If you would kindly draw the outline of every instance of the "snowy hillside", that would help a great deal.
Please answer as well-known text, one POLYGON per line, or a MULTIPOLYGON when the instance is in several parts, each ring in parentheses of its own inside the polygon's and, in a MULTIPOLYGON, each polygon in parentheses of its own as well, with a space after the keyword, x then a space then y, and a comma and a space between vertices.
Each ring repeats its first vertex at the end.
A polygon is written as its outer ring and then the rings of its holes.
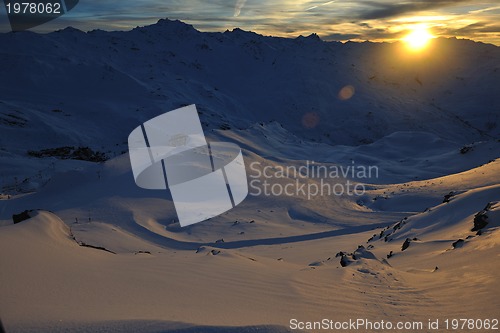
MULTIPOLYGON (((500 83, 499 60, 499 47, 463 40, 436 39, 427 54, 408 55, 401 44, 347 43, 323 42, 315 35, 293 39, 266 37, 240 30, 222 33, 202 33, 179 21, 160 20, 157 24, 123 32, 94 31, 86 33, 70 28, 45 35, 27 32, 0 34, 0 44, 6 46, 0 53, 0 123, 2 134, 0 146, 14 168, 16 159, 25 156, 28 150, 37 151, 49 148, 86 146, 112 157, 126 150, 126 137, 137 124, 164 112, 191 103, 196 104, 208 133, 215 129, 247 129, 259 123, 278 122, 287 131, 305 140, 335 144, 356 145, 371 143, 395 132, 412 131, 428 132, 461 145, 498 138, 500 133, 497 90, 500 83)), ((40 170, 24 170, 17 175, 12 170, 1 176, 3 185, 11 184, 14 176, 23 177, 30 171, 33 177, 40 170)))
MULTIPOLYGON (((356 319, 426 322, 430 319, 465 318, 498 319, 500 257, 500 117, 500 49, 496 46, 455 39, 435 39, 428 53, 409 55, 400 44, 322 42, 316 35, 291 39, 267 37, 237 29, 223 33, 202 33, 179 21, 160 20, 157 24, 123 32, 94 31, 86 33, 71 28, 41 36, 30 32, 0 34, 0 72, 0 316, 8 332, 100 331, 135 332, 289 332, 289 320, 356 319), (181 229, 169 192, 140 189, 133 180, 126 138, 132 130, 153 117, 187 104, 196 104, 208 140, 234 142, 242 148, 249 181, 265 182, 264 170, 275 172, 285 167, 313 170, 317 165, 337 170, 357 166, 377 166, 377 173, 362 179, 347 172, 333 181, 360 184, 367 190, 362 195, 278 195, 250 194, 241 205, 211 220, 181 229), (13 224, 13 214, 23 222, 13 224)), ((271 179, 279 187, 299 180, 308 185, 321 185, 321 178, 288 175, 271 179)))

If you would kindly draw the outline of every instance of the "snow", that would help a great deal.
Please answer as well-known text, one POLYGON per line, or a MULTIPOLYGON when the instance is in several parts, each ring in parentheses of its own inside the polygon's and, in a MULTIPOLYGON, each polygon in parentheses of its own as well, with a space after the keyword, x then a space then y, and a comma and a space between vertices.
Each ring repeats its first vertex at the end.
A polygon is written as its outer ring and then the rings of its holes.
MULTIPOLYGON (((500 247, 500 190, 498 68, 499 50, 497 46, 452 39, 434 40, 434 51, 417 59, 402 55, 399 43, 326 43, 314 36, 287 39, 262 36, 237 29, 223 33, 202 33, 179 21, 161 20, 158 24, 122 32, 64 30, 44 35, 27 32, 0 34, 0 43, 10 46, 0 51, 0 316, 7 332, 164 332, 287 332, 291 318, 307 321, 326 319, 345 320, 359 318, 426 321, 430 318, 494 318, 500 305, 498 284, 500 247), (253 163, 268 167, 303 166, 310 162, 329 167, 378 166, 379 176, 366 179, 337 178, 365 184, 367 192, 361 196, 318 196, 310 200, 302 196, 251 196, 227 214, 181 229, 169 192, 139 189, 135 184, 127 151, 127 136, 146 120, 187 104, 196 103, 208 141, 234 142, 242 148, 249 179, 265 180, 249 167, 253 163), (103 163, 53 157, 35 158, 26 152, 69 146, 90 148, 110 158, 103 163), (488 204, 488 223, 477 235, 473 220, 488 204), (12 214, 34 209, 34 218, 12 225, 12 214), (352 98, 338 98, 339 91, 346 86, 355 87, 352 98), (350 263, 341 268, 339 252, 344 251, 350 263), (408 238, 410 246, 402 252, 401 247, 408 238)), ((294 177, 283 177, 272 182, 283 185, 294 177)), ((318 184, 320 180, 310 178, 307 184, 318 184)))

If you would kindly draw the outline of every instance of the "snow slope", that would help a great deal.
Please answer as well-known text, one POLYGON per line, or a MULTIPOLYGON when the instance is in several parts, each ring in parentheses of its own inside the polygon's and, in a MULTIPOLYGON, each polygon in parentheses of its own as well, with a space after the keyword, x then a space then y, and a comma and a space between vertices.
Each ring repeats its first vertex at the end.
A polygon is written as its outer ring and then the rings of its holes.
MULTIPOLYGON (((7 328, 13 331, 45 330, 50 331, 71 327, 90 330, 118 327, 119 331, 134 331, 136 326, 145 331, 172 330, 179 326, 237 326, 236 331, 245 331, 241 327, 263 325, 272 332, 277 331, 267 325, 287 326, 290 319, 317 320, 334 316, 338 320, 361 317, 426 321, 433 307, 440 306, 439 318, 471 316, 479 318, 492 318, 497 315, 498 297, 496 286, 499 266, 494 264, 499 254, 498 203, 489 208, 490 222, 479 237, 472 231, 474 215, 493 199, 500 197, 499 185, 489 185, 492 173, 498 174, 499 162, 494 162, 466 173, 435 179, 433 186, 405 186, 409 191, 435 198, 437 205, 424 213, 349 210, 345 203, 327 208, 342 214, 331 213, 329 220, 321 221, 319 203, 315 201, 294 205, 295 200, 275 202, 267 210, 263 204, 255 211, 253 202, 245 203, 227 215, 182 231, 144 232, 130 225, 143 223, 153 231, 159 230, 158 221, 143 222, 141 215, 158 206, 158 199, 146 198, 136 201, 113 197, 104 192, 102 200, 108 201, 108 218, 93 217, 91 223, 80 218, 78 224, 67 217, 64 222, 57 216, 73 216, 85 207, 83 196, 54 206, 55 214, 41 210, 33 219, 2 227, 0 235, 2 271, 1 275, 2 313, 7 328), (449 203, 439 203, 434 194, 458 185, 457 178, 483 185, 454 196, 449 203), (335 253, 353 251, 358 244, 368 247, 373 256, 365 254, 343 269, 335 253), (103 247, 116 253, 79 246, 72 236, 79 242, 103 247), (406 238, 418 238, 403 252, 400 247, 406 238), (452 243, 460 239, 466 240, 462 247, 453 249, 452 243), (391 221, 406 221, 398 230, 391 221), (366 240, 383 231, 382 239, 366 240), (216 238, 224 238, 225 243, 215 243, 216 238), (128 202, 119 207, 115 202, 128 202), (386 260, 391 250, 395 254, 386 260), (247 236, 237 235, 242 230, 247 236)), ((47 187, 24 203, 47 204, 55 200, 46 193, 52 189, 47 187)), ((56 185, 52 190, 62 198, 72 198, 77 191, 69 194, 56 185)), ((89 193, 88 187, 73 186, 84 194, 89 193)), ((16 204, 30 196, 9 201, 16 204)), ((102 178, 93 182, 102 184, 102 178)))
MULTIPOLYGON (((160 20, 157 24, 123 32, 92 31, 87 33, 70 28, 44 35, 28 32, 0 34, 0 44, 9 46, 0 50, 0 125, 2 133, 0 140, 1 158, 11 165, 1 176, 2 186, 14 186, 29 176, 47 180, 54 167, 46 163, 30 169, 24 159, 28 149, 35 150, 65 146, 87 146, 113 157, 127 150, 125 138, 137 124, 165 112, 190 103, 197 104, 201 118, 209 135, 219 136, 211 131, 219 128, 250 129, 259 123, 278 122, 287 131, 305 140, 333 144, 357 145, 376 141, 395 132, 428 132, 461 146, 477 141, 488 141, 499 137, 497 87, 500 83, 498 67, 500 56, 498 47, 465 40, 436 39, 428 53, 409 57, 401 44, 349 43, 323 42, 314 35, 292 39, 267 37, 237 29, 223 33, 202 33, 179 21, 160 20)), ((33 186, 23 186, 28 190, 38 187, 35 180, 33 186)))

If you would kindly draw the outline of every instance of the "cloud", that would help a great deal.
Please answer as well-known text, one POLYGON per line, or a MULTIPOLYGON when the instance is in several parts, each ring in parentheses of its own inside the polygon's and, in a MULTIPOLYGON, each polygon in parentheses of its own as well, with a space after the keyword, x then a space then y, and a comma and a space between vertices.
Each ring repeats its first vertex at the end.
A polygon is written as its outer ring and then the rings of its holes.
POLYGON ((308 11, 316 9, 320 7, 329 5, 337 1, 338 0, 333 0, 331 1, 330 1, 322 3, 315 5, 312 6, 305 9, 305 11, 308 11))
MULTIPOLYGON (((267 35, 294 37, 316 33, 325 40, 350 40, 392 41, 398 39, 416 24, 425 23, 439 36, 470 38, 500 44, 500 31, 498 21, 500 7, 497 0, 365 0, 361 1, 343 0, 205 0, 120 0, 92 1, 82 1, 68 14, 34 30, 40 32, 46 32, 64 28, 70 25, 82 30, 102 29, 107 30, 125 30, 139 26, 154 24, 160 18, 178 19, 193 25, 200 31, 222 31, 239 28, 267 35)), ((5 16, 3 21, 0 7, 0 29, 4 29, 8 24, 5 16)))
POLYGON ((245 4, 247 0, 237 0, 237 2, 235 6, 234 15, 232 16, 237 17, 240 15, 241 11, 245 4))
POLYGON ((460 27, 444 27, 440 29, 440 33, 450 35, 461 37, 465 37, 466 36, 471 37, 475 37, 486 36, 491 34, 500 37, 500 24, 496 23, 482 22, 475 22, 477 23, 470 24, 460 27))
POLYGON ((383 2, 365 2, 370 6, 376 8, 372 9, 365 9, 359 16, 359 18, 367 20, 387 18, 398 16, 411 13, 446 7, 466 3, 471 3, 471 1, 463 0, 418 0, 420 1, 404 2, 393 2, 389 3, 383 2))
POLYGON ((330 33, 332 34, 325 35, 321 37, 323 40, 328 41, 340 41, 353 40, 357 40, 362 39, 362 35, 360 34, 354 33, 348 34, 350 33, 330 33))

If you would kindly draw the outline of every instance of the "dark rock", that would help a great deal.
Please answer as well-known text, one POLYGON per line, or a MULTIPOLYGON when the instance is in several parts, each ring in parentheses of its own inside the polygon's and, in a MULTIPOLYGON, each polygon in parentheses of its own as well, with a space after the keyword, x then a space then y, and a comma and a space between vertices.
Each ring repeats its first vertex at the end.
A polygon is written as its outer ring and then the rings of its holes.
POLYGON ((343 255, 341 258, 340 263, 342 267, 345 267, 349 265, 352 261, 353 260, 350 260, 347 256, 343 255))
POLYGON ((404 242, 402 246, 402 247, 401 251, 405 251, 410 245, 411 241, 408 237, 404 242))
POLYGON ((461 248, 464 244, 464 240, 462 239, 460 239, 452 243, 452 245, 454 249, 459 248, 461 248))
POLYGON ((473 150, 473 146, 467 145, 465 146, 464 146, 460 149, 460 153, 463 154, 469 153, 468 152, 473 150))
POLYGON ((455 193, 452 191, 450 192, 444 196, 443 201, 443 203, 448 203, 453 196, 455 196, 455 193))
POLYGON ((110 250, 100 246, 96 246, 84 243, 85 242, 79 242, 78 244, 83 247, 86 247, 95 249, 108 252, 113 254, 117 254, 116 253, 110 250))
POLYGON ((474 227, 470 230, 473 231, 477 231, 481 229, 482 229, 488 225, 488 217, 486 213, 488 212, 491 207, 493 203, 488 203, 484 209, 476 214, 474 217, 474 227))
POLYGON ((308 266, 313 267, 318 267, 323 265, 323 262, 321 261, 313 261, 315 262, 311 262, 308 266))
POLYGON ((481 212, 477 214, 476 214, 474 218, 474 227, 470 230, 473 231, 477 231, 487 226, 488 222, 488 217, 485 212, 481 212))
POLYGON ((151 255, 151 252, 149 251, 144 251, 140 250, 142 251, 137 251, 134 253, 135 255, 140 254, 147 254, 151 255))
POLYGON ((32 210, 26 210, 18 214, 13 214, 12 217, 14 224, 16 224, 31 218, 32 216, 29 214, 33 212, 32 210))
POLYGON ((363 258, 368 259, 376 259, 376 256, 371 252, 367 250, 362 246, 359 246, 357 250, 353 252, 352 258, 355 260, 363 258))
POLYGON ((94 151, 88 147, 81 147, 63 146, 65 147, 50 148, 37 151, 33 151, 31 150, 26 153, 30 156, 40 158, 49 157, 53 157, 61 159, 71 159, 87 161, 92 162, 103 162, 108 159, 106 155, 102 152, 94 151))
POLYGON ((229 130, 231 129, 230 125, 229 125, 225 123, 222 124, 218 127, 222 130, 229 130))

